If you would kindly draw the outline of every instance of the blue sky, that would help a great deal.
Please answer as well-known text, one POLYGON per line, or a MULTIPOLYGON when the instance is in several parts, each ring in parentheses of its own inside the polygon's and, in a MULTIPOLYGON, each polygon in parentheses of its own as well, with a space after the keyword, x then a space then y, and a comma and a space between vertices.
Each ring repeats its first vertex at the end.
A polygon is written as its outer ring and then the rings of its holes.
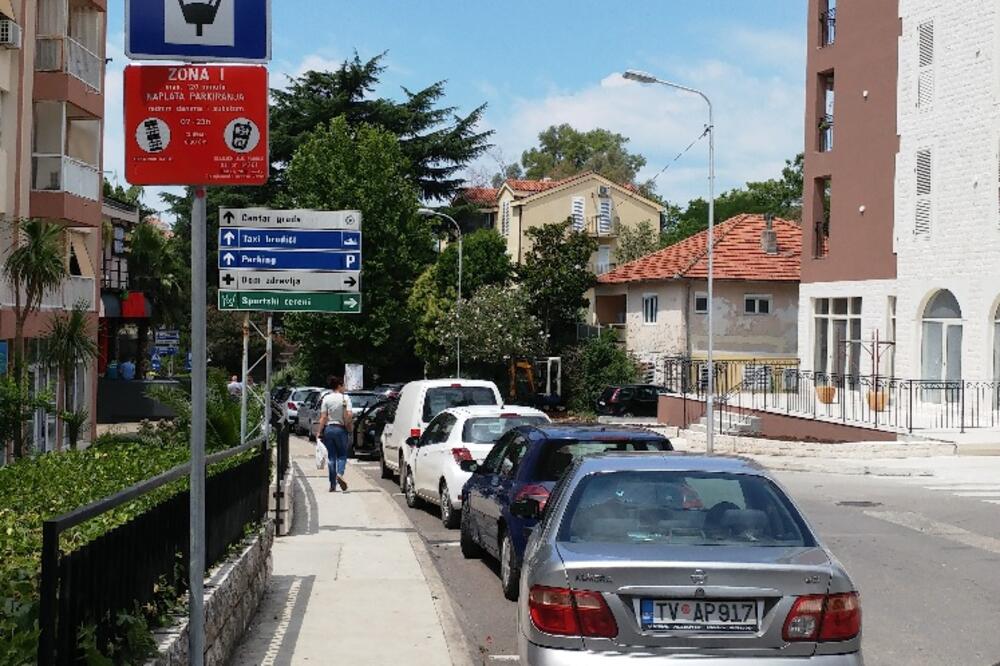
MULTIPOLYGON (((721 190, 778 174, 785 159, 801 151, 803 139, 806 3, 798 0, 632 0, 616 2, 589 0, 514 0, 502 4, 454 0, 334 2, 323 0, 274 0, 272 86, 308 69, 332 68, 356 50, 364 59, 387 50, 387 69, 377 95, 400 96, 400 87, 419 89, 437 80, 447 80, 447 102, 465 113, 486 102, 485 128, 495 130, 494 149, 469 169, 469 179, 478 182, 497 170, 497 164, 515 162, 546 126, 566 122, 580 129, 607 128, 631 137, 630 149, 645 155, 650 163, 640 177, 654 176, 699 134, 705 123, 704 105, 699 99, 657 87, 623 82, 618 74, 632 67, 705 90, 716 106, 718 171, 721 190)), ((122 175, 121 70, 124 66, 122 1, 109 2, 109 58, 105 168, 122 175)), ((656 180, 660 194, 679 203, 708 192, 705 180, 707 149, 703 142, 656 180)), ((150 205, 157 207, 156 190, 149 190, 150 205)))

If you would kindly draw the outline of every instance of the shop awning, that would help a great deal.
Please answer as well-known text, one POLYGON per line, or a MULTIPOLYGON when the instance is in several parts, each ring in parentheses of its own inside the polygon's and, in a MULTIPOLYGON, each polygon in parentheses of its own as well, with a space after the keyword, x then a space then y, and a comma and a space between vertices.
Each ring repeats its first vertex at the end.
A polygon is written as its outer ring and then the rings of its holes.
POLYGON ((122 317, 128 319, 146 319, 152 317, 152 305, 142 292, 129 292, 123 300, 121 306, 122 317))
POLYGON ((102 317, 112 319, 121 318, 122 314, 121 309, 121 302, 117 295, 109 293, 101 293, 101 301, 103 308, 102 317))

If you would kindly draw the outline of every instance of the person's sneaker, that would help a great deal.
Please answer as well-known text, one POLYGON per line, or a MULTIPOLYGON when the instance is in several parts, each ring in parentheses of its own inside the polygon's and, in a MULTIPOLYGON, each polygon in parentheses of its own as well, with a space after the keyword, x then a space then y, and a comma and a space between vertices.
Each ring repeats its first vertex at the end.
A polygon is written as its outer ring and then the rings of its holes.
POLYGON ((349 488, 347 483, 342 476, 338 476, 338 482, 340 486, 341 490, 345 491, 349 488))
POLYGON ((329 489, 329 493, 330 491, 331 493, 336 491, 336 486, 333 484, 332 483, 329 489))

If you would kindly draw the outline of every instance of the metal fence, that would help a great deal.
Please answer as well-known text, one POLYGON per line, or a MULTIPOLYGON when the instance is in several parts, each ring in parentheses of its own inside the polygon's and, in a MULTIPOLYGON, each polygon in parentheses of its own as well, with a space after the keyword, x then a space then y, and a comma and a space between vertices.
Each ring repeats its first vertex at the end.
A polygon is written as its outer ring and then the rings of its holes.
MULTIPOLYGON (((102 536, 69 553, 60 553, 61 533, 188 475, 191 466, 187 463, 118 494, 44 523, 40 599, 40 630, 38 663, 44 665, 86 663, 78 643, 81 628, 95 626, 98 645, 115 635, 115 620, 120 612, 130 612, 155 600, 159 586, 168 585, 180 593, 186 591, 189 554, 189 493, 185 491, 171 497, 102 536)), ((206 555, 209 566, 222 560, 231 546, 243 539, 247 525, 262 521, 267 515, 270 474, 270 452, 263 439, 208 457, 211 465, 256 448, 253 457, 206 479, 206 555)))
MULTIPOLYGON (((964 430, 1000 427, 1000 382, 955 380, 951 381, 920 380, 820 373, 800 370, 795 362, 784 363, 745 361, 722 361, 714 364, 715 389, 718 419, 716 425, 722 433, 739 430, 755 412, 763 411, 844 423, 863 427, 912 432, 916 430, 964 430)), ((708 378, 708 363, 684 359, 673 359, 666 362, 664 372, 666 389, 703 401, 707 392, 708 378)))

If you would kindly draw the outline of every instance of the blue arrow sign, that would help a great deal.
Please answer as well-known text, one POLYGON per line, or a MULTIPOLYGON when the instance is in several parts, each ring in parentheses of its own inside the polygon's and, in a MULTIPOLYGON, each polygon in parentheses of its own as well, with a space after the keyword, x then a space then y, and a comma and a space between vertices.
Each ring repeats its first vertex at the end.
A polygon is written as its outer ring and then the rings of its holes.
POLYGON ((190 62, 267 62, 270 58, 270 0, 227 0, 222 2, 203 0, 126 0, 126 53, 131 59, 164 60, 178 60, 190 62))
POLYGON ((319 250, 332 250, 361 251, 361 233, 346 231, 282 230, 237 228, 233 229, 221 228, 219 232, 219 248, 247 249, 319 250))
POLYGON ((331 252, 309 251, 300 252, 257 250, 223 249, 219 253, 219 268, 234 269, 277 270, 347 271, 355 271, 361 269, 361 254, 357 252, 331 252))

